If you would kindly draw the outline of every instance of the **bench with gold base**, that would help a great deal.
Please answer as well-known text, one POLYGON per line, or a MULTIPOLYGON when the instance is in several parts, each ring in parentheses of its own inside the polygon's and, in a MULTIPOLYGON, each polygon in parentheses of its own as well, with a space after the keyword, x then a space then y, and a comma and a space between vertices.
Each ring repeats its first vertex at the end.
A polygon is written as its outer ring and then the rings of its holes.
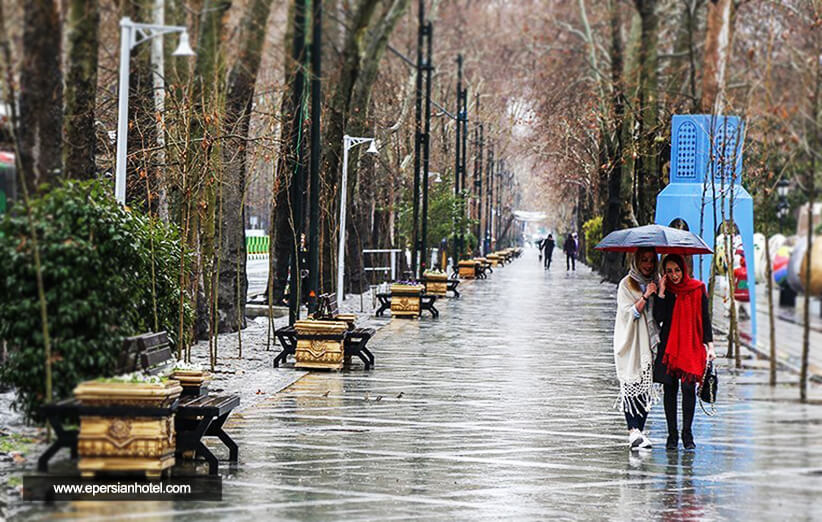
POLYGON ((465 279, 474 279, 478 277, 478 275, 480 264, 477 260, 462 260, 458 262, 458 277, 465 279))
POLYGON ((342 368, 344 363, 344 345, 345 335, 348 328, 346 323, 341 321, 328 321, 308 319, 295 322, 294 326, 297 333, 297 342, 295 356, 297 368, 338 370, 342 368))
POLYGON ((423 283, 425 287, 425 293, 429 295, 435 295, 439 297, 446 297, 448 289, 448 274, 442 272, 427 271, 423 273, 423 283))

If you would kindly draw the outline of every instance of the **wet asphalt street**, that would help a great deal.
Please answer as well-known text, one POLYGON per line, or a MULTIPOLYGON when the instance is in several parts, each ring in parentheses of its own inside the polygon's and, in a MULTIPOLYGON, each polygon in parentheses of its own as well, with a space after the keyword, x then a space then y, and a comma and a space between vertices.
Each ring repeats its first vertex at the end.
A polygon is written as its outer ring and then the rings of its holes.
POLYGON ((228 429, 240 446, 240 466, 232 472, 225 468, 223 502, 77 503, 26 510, 26 516, 71 518, 189 520, 220 519, 348 520, 633 519, 812 519, 822 516, 822 405, 801 405, 792 399, 799 394, 790 384, 773 389, 764 385, 764 370, 729 371, 722 360, 719 416, 709 419, 698 409, 695 423, 696 451, 665 452, 666 429, 661 404, 654 409, 648 426, 655 449, 639 456, 629 453, 623 415, 613 408, 617 390, 611 346, 616 289, 580 265, 576 273, 567 273, 556 255, 553 270, 544 272, 531 249, 522 258, 495 271, 488 280, 463 283, 462 297, 439 302, 440 319, 389 320, 370 343, 378 365, 367 373, 358 364, 343 373, 313 372, 282 392, 231 418, 228 429))

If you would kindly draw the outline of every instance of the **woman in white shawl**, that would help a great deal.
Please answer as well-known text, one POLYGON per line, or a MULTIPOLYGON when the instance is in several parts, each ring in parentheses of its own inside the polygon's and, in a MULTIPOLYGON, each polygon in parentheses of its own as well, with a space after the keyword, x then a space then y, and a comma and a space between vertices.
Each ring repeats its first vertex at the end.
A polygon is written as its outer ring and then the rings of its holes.
POLYGON ((629 274, 620 281, 617 292, 617 310, 614 332, 614 353, 617 377, 620 384, 618 403, 624 411, 629 431, 629 445, 631 449, 650 449, 651 443, 643 432, 649 409, 659 398, 653 383, 653 372, 654 352, 659 341, 659 327, 652 317, 653 296, 657 290, 657 258, 655 250, 651 248, 640 248, 632 258, 629 274))

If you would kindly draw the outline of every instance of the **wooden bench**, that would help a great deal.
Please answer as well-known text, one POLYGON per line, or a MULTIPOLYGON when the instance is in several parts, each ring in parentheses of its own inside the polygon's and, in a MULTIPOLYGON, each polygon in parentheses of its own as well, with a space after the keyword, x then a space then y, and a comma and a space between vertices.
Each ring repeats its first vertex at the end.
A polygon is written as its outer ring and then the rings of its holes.
MULTIPOLYGON (((175 455, 179 457, 186 452, 193 452, 204 459, 209 465, 209 474, 214 475, 218 474, 219 460, 203 443, 203 437, 216 437, 229 449, 229 460, 235 464, 238 460, 238 446, 222 428, 232 410, 240 404, 240 397, 236 395, 215 396, 206 394, 182 396, 167 408, 150 408, 134 406, 84 406, 76 399, 67 399, 42 406, 40 411, 55 431, 57 438, 38 459, 38 470, 45 473, 48 469, 48 462, 62 448, 70 448, 72 460, 77 458, 78 429, 66 427, 72 423, 75 427, 80 416, 125 417, 154 417, 175 414, 176 447, 175 455)), ((165 331, 132 337, 125 340, 123 353, 117 368, 156 374, 168 369, 176 361, 165 331)))
MULTIPOLYGON (((336 293, 323 294, 318 297, 318 309, 312 318, 316 320, 346 321, 348 328, 343 337, 345 359, 349 360, 353 355, 359 357, 367 371, 375 365, 375 358, 372 352, 368 349, 367 344, 376 332, 375 328, 357 328, 355 324, 356 316, 352 314, 340 314, 337 306, 336 293)), ((280 363, 285 363, 289 355, 295 355, 298 337, 296 328, 292 326, 286 326, 275 331, 275 335, 284 349, 275 358, 273 363, 274 367, 279 367, 280 363)))
MULTIPOLYGON (((437 296, 423 294, 420 297, 420 313, 424 310, 429 311, 434 318, 439 317, 439 312, 435 306, 437 296)), ((391 305, 391 293, 378 293, 376 296, 380 304, 375 313, 376 316, 382 316, 385 311, 390 309, 391 305)))

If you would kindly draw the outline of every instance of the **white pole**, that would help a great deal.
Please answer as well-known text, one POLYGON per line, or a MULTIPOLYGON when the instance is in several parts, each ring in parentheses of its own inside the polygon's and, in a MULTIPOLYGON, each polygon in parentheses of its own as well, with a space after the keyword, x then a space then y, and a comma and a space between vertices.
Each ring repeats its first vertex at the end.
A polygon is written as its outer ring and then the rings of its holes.
POLYGON ((115 184, 115 197, 118 202, 124 204, 126 196, 126 162, 128 111, 129 65, 132 35, 133 28, 130 18, 126 17, 120 20, 121 33, 118 102, 118 116, 117 139, 115 184))
MULTIPOLYGON (((164 50, 162 38, 154 38, 151 43, 151 60, 154 67, 154 75, 153 79, 155 114, 157 115, 156 126, 158 151, 157 152, 157 163, 161 166, 157 176, 158 215, 164 221, 168 221, 168 203, 165 174, 165 148, 164 99, 165 91, 164 50)), ((154 24, 162 27, 165 23, 164 15, 165 7, 165 0, 155 0, 153 18, 154 24)))
POLYGON ((340 207, 338 259, 337 290, 337 308, 341 310, 343 298, 344 286, 344 250, 346 223, 347 170, 348 164, 349 136, 344 136, 343 151, 342 179, 341 182, 340 207))

